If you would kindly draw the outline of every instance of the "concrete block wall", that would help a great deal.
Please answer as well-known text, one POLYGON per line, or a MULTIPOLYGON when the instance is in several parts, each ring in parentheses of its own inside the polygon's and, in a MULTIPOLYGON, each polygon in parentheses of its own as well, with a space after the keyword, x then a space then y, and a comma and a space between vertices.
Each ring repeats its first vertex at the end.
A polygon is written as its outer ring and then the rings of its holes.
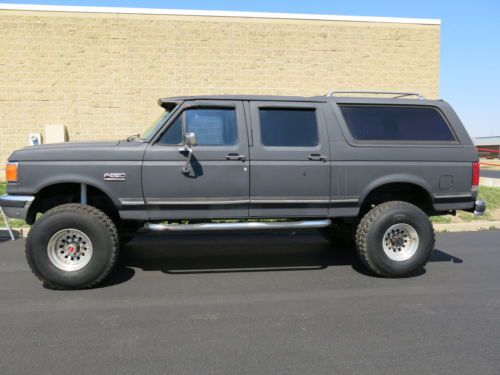
POLYGON ((155 101, 160 97, 203 94, 253 94, 322 95, 330 89, 387 90, 419 91, 428 97, 437 97, 438 90, 440 24, 401 22, 327 20, 152 14, 92 13, 73 11, 0 10, 0 159, 2 163, 14 149, 27 145, 28 132, 42 132, 46 124, 65 124, 71 141, 85 140, 118 139, 144 130, 162 111, 155 101))

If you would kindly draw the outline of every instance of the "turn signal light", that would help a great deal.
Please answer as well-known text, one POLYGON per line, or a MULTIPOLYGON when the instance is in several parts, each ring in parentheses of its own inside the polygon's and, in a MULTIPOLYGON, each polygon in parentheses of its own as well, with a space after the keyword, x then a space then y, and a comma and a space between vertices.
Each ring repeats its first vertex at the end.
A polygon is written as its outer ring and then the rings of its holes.
POLYGON ((17 182, 18 180, 18 163, 8 163, 7 162, 5 172, 6 170, 6 181, 9 182, 17 182))

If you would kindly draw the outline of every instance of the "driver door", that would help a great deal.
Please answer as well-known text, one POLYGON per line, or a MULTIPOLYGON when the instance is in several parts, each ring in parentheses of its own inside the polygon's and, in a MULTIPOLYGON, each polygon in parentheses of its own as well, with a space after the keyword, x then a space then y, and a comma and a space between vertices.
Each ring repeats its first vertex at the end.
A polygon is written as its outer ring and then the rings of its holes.
POLYGON ((142 170, 143 191, 150 219, 240 218, 248 218, 249 200, 249 181, 248 138, 243 106, 240 101, 187 101, 182 104, 175 118, 171 118, 146 150, 142 170), (195 133, 197 145, 192 147, 192 157, 188 164, 188 153, 182 142, 186 132, 195 133))

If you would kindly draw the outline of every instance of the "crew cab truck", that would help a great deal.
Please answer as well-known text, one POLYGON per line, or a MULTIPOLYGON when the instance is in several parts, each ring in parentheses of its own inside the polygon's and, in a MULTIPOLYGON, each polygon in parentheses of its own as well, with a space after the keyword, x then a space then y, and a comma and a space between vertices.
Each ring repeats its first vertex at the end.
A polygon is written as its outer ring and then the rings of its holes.
POLYGON ((0 205, 9 217, 25 219, 32 226, 26 242, 26 257, 33 272, 47 287, 65 289, 89 288, 101 282, 113 268, 121 247, 140 227, 152 231, 184 231, 298 229, 316 228, 334 244, 352 238, 362 263, 375 274, 387 277, 401 277, 413 274, 425 265, 434 247, 434 232, 428 216, 449 214, 461 209, 482 215, 486 202, 476 200, 479 177, 478 155, 463 125, 448 103, 441 100, 426 100, 411 93, 371 93, 362 97, 335 93, 314 97, 259 96, 203 96, 160 99, 159 104, 164 110, 160 118, 142 134, 118 141, 52 144, 29 147, 13 152, 6 167, 7 194, 0 198, 0 205))

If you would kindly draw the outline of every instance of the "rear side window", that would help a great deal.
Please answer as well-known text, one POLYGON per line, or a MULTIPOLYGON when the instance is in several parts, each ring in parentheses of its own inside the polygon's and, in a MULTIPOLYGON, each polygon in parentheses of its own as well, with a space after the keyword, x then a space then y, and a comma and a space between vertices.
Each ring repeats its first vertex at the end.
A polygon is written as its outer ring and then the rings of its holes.
POLYGON ((428 107, 380 106, 341 105, 340 108, 353 138, 357 140, 376 141, 455 141, 455 138, 444 118, 438 110, 428 107))
POLYGON ((318 145, 318 131, 317 127, 316 114, 314 109, 295 108, 291 109, 261 108, 259 111, 261 139, 262 144, 266 146, 291 147, 311 147, 318 145))

